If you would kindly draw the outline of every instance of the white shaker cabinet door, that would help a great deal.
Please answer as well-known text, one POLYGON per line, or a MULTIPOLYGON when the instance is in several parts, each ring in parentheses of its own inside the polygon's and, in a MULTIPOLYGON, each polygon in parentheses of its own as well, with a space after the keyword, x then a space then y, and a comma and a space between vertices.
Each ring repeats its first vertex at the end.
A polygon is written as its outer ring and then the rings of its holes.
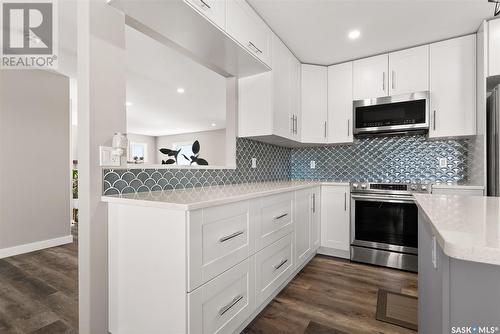
POLYGON ((392 53, 389 54, 389 95, 396 95, 405 94, 429 90, 429 44, 392 53))
POLYGON ((327 118, 328 108, 327 104, 328 96, 328 68, 324 66, 317 66, 315 65, 301 64, 301 142, 306 143, 325 143, 327 140, 327 118))
POLYGON ((353 99, 356 100, 376 98, 388 95, 388 55, 386 54, 376 56, 353 61, 353 99))
POLYGON ((350 243, 350 196, 349 185, 344 186, 323 186, 321 193, 321 246, 327 248, 343 252, 345 254, 349 251, 350 243))
POLYGON ((353 108, 352 73, 352 62, 349 62, 341 64, 328 66, 328 143, 352 143, 353 139, 352 130, 353 126, 352 122, 353 108))
POLYGON ((470 35, 452 39, 430 45, 430 122, 429 137, 473 136, 476 132, 476 35, 470 35))
POLYGON ((223 30, 225 30, 226 24, 226 0, 183 0, 189 4, 197 11, 223 30))

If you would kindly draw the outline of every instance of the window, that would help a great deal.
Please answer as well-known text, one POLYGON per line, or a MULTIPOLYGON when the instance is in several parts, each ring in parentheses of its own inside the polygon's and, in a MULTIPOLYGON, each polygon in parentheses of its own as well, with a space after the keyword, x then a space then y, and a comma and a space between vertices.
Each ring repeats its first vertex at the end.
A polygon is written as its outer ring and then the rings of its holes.
POLYGON ((135 143, 131 142, 129 146, 129 161, 136 162, 146 162, 146 158, 147 144, 143 143, 135 143))
POLYGON ((176 143, 178 144, 173 144, 173 149, 176 150, 181 150, 178 155, 177 160, 177 164, 180 165, 190 165, 191 162, 190 157, 195 154, 193 154, 192 149, 192 143, 176 143), (188 159, 187 160, 184 156, 188 157, 188 159))

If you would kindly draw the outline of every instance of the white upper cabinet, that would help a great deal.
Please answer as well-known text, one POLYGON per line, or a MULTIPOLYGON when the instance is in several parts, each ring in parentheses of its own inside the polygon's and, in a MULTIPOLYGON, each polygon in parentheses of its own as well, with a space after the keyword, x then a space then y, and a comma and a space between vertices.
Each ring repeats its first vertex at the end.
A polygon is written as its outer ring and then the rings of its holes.
POLYGON ((303 64, 301 68, 301 124, 302 142, 307 143, 327 143, 327 107, 328 91, 327 93, 328 80, 327 67, 303 64))
POLYGON ((429 137, 471 136, 476 134, 476 35, 470 35, 452 39, 430 45, 430 124, 429 137))
POLYGON ((183 0, 194 8, 200 13, 211 21, 223 30, 225 30, 226 26, 226 0, 183 0))
POLYGON ((348 143, 353 142, 352 127, 353 102, 352 81, 352 62, 349 62, 328 67, 328 129, 327 131, 329 143, 348 143))
POLYGON ((272 71, 257 75, 238 79, 238 136, 243 137, 264 137, 268 139, 273 135, 300 142, 301 127, 300 96, 300 63, 278 37, 273 34, 272 39, 272 71))
POLYGON ((271 31, 267 26, 247 3, 243 0, 229 0, 226 5, 227 9, 226 24, 226 32, 243 46, 269 66, 271 63, 271 31))
POLYGON ((500 75, 500 19, 496 19, 488 22, 488 76, 493 76, 500 75))
POLYGON ((391 53, 389 55, 389 95, 397 95, 429 90, 429 45, 422 46, 391 53))
POLYGON ((387 96, 389 91, 388 88, 388 54, 384 54, 368 58, 357 60, 353 62, 353 96, 354 100, 366 99, 387 96))

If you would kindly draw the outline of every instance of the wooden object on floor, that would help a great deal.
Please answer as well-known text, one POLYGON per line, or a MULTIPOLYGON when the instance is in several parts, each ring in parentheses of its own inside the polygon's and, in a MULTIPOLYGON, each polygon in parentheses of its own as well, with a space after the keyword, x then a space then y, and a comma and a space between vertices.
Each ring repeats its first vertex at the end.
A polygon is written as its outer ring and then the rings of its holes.
POLYGON ((378 320, 390 323, 407 328, 412 329, 416 331, 418 327, 418 300, 416 297, 396 292, 388 291, 384 289, 379 289, 378 295, 377 312, 376 317, 378 320))
POLYGON ((247 334, 254 333, 272 333, 303 334, 335 333, 364 334, 382 333, 387 334, 415 334, 415 331, 384 322, 376 320, 377 295, 380 288, 395 291, 404 291, 416 294, 417 290, 417 274, 386 268, 356 263, 352 263, 348 260, 318 255, 301 271, 253 321, 243 332, 247 334))

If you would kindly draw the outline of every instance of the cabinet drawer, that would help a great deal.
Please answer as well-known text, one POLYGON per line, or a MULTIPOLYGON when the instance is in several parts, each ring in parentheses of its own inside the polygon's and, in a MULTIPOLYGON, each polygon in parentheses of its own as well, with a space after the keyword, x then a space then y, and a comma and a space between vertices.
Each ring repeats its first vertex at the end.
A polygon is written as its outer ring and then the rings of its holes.
POLYGON ((255 311, 254 288, 254 257, 252 256, 201 287, 188 294, 189 321, 189 333, 194 334, 211 333, 232 333, 255 311))
POLYGON ((225 31, 226 21, 226 0, 183 0, 187 3, 191 5, 194 9, 214 23, 216 25, 225 31))
POLYGON ((254 247, 253 227, 256 222, 252 222, 248 201, 215 207, 189 212, 189 236, 188 245, 189 249, 188 260, 189 264, 188 283, 188 292, 192 290, 243 260, 253 253, 254 247))
POLYGON ((293 198, 292 193, 287 193, 278 195, 266 197, 260 200, 260 224, 257 224, 256 231, 256 250, 259 250, 271 244, 289 233, 293 230, 292 211, 292 204, 293 198))
POLYGON ((226 32, 236 40, 251 53, 268 65, 270 65, 271 60, 270 53, 270 31, 265 24, 244 0, 232 0, 227 2, 226 32))
POLYGON ((292 240, 292 234, 288 234, 288 235, 277 241, 271 245, 265 248, 256 254, 256 302, 259 305, 272 295, 276 290, 290 275, 293 269, 292 240))

